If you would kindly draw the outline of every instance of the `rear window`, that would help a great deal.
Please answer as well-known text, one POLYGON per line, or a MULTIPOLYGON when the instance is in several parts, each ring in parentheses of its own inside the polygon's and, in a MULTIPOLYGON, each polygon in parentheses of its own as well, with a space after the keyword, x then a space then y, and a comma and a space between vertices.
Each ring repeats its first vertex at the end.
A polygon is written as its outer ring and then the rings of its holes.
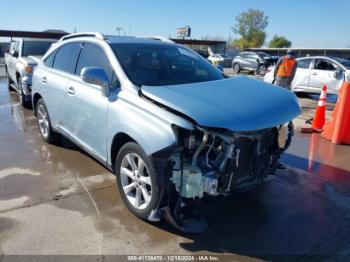
POLYGON ((44 41, 24 41, 23 44, 23 53, 22 51, 23 56, 36 55, 44 55, 49 48, 51 46, 52 42, 44 41))
POLYGON ((300 59, 302 60, 297 60, 297 68, 305 69, 309 69, 311 61, 313 60, 311 59, 300 59))

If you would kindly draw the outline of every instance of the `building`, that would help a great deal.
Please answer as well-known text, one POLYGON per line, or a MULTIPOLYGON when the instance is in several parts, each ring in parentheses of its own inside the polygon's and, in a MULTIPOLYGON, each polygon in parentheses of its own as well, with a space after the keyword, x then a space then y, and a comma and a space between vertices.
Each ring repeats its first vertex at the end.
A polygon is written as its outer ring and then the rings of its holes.
MULTIPOLYGON (((350 60, 350 48, 293 48, 297 53, 298 57, 313 56, 329 56, 342 58, 350 60)), ((290 48, 250 48, 245 50, 248 51, 264 52, 274 56, 282 56, 286 54, 286 51, 290 48)))
POLYGON ((179 44, 185 45, 203 56, 203 57, 207 58, 211 53, 225 53, 226 43, 226 41, 212 40, 208 40, 188 39, 170 39, 173 41, 179 44))

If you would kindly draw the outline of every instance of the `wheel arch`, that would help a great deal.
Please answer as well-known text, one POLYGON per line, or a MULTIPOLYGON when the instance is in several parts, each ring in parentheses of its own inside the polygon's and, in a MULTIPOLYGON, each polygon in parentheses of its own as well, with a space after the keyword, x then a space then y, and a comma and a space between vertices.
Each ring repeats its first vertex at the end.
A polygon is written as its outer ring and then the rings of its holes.
POLYGON ((36 107, 37 101, 41 98, 43 97, 38 93, 35 93, 33 96, 32 102, 33 110, 36 117, 36 107))
POLYGON ((122 146, 129 142, 134 142, 138 144, 136 140, 127 134, 123 132, 119 132, 114 136, 112 141, 110 153, 111 165, 111 166, 114 172, 115 168, 115 164, 116 158, 122 146))

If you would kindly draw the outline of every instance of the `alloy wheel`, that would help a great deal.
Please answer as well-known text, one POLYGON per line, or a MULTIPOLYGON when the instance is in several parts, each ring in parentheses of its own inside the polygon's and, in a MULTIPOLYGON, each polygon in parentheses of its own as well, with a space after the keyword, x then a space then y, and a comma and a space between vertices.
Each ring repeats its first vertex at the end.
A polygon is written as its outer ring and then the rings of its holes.
POLYGON ((136 209, 146 209, 149 205, 151 201, 152 195, 152 184, 148 169, 144 161, 138 154, 134 153, 129 153, 124 156, 121 163, 120 170, 121 185, 124 193, 127 199, 132 206, 136 209))
POLYGON ((48 137, 49 133, 49 124, 48 115, 45 109, 43 104, 40 104, 38 107, 37 114, 38 112, 38 119, 40 131, 42 135, 46 138, 48 137))

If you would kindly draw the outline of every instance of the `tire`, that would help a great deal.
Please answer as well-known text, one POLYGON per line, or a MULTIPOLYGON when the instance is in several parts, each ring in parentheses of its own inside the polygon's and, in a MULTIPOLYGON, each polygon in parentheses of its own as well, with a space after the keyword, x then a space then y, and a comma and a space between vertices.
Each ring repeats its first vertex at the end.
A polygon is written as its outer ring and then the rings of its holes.
POLYGON ((235 74, 239 74, 239 73, 241 70, 241 68, 239 64, 238 63, 234 63, 232 66, 232 68, 235 74))
POLYGON ((152 210, 157 209, 160 197, 160 192, 155 169, 151 160, 140 146, 132 141, 123 145, 117 156, 115 164, 115 172, 118 188, 121 196, 128 209, 136 216, 144 220, 148 218, 152 210))
POLYGON ((43 99, 41 98, 37 101, 36 108, 36 115, 38 119, 38 124, 41 136, 47 142, 51 144, 55 144, 59 139, 60 135, 53 131, 50 120, 46 105, 43 99))
POLYGON ((19 99, 21 105, 26 108, 31 108, 31 104, 30 101, 26 101, 26 99, 25 95, 23 91, 22 80, 20 76, 17 80, 18 86, 18 92, 17 90, 19 99))
POLYGON ((10 92, 16 91, 15 90, 15 89, 11 87, 11 84, 14 82, 12 82, 8 73, 7 69, 6 68, 7 83, 7 87, 10 92))
POLYGON ((266 74, 267 70, 267 66, 262 64, 262 66, 261 64, 258 68, 257 74, 261 76, 264 76, 266 74))

